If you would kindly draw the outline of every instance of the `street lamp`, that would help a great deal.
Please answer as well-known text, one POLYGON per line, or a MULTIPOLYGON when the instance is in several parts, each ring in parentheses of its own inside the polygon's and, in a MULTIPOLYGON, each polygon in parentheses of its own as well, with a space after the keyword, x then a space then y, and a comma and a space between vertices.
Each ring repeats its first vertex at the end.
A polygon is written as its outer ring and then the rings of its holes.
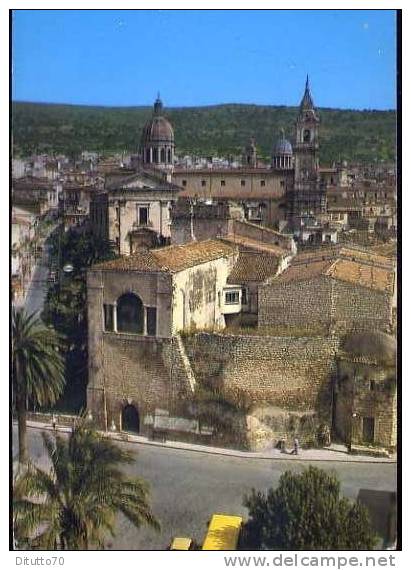
POLYGON ((354 411, 351 415, 350 422, 350 429, 349 444, 348 448, 350 453, 352 448, 353 430, 353 426, 355 418, 359 417, 357 416, 359 415, 355 412, 354 411))

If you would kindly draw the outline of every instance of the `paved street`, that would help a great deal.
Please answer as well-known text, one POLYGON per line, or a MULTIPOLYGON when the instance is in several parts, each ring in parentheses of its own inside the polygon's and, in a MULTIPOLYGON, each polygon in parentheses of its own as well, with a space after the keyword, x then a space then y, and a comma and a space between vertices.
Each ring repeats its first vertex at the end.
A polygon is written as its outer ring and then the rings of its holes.
MULTIPOLYGON (((110 543, 111 549, 164 549, 173 535, 192 536, 201 542, 204 536, 208 519, 213 512, 227 512, 235 514, 247 514, 242 505, 242 497, 253 487, 262 490, 278 482, 280 476, 287 469, 298 470, 307 465, 307 461, 283 460, 249 459, 219 456, 183 450, 171 449, 140 444, 132 444, 122 443, 126 448, 136 450, 138 454, 135 464, 129 467, 130 473, 143 477, 151 484, 153 510, 162 523, 162 530, 159 534, 144 528, 137 530, 126 521, 120 518, 117 528, 117 536, 110 543)), ((318 462, 314 465, 329 470, 335 470, 341 481, 343 494, 351 498, 356 498, 359 488, 369 488, 382 490, 396 490, 396 464, 325 462, 318 462)), ((44 466, 44 458, 39 429, 28 428, 29 447, 32 458, 44 466)), ((14 427, 13 436, 17 435, 14 427)))
POLYGON ((47 266, 47 246, 45 246, 43 255, 35 267, 30 285, 24 305, 27 312, 29 313, 42 311, 45 297, 47 290, 48 264, 47 266))

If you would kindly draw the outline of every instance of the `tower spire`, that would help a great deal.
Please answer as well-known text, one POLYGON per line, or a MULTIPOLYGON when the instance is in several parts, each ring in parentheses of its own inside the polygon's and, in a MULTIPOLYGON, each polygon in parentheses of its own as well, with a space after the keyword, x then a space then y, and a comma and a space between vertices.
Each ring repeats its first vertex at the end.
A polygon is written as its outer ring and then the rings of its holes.
POLYGON ((300 109, 303 110, 314 110, 314 105, 312 97, 310 90, 309 78, 308 73, 306 77, 305 89, 303 97, 300 104, 300 109))

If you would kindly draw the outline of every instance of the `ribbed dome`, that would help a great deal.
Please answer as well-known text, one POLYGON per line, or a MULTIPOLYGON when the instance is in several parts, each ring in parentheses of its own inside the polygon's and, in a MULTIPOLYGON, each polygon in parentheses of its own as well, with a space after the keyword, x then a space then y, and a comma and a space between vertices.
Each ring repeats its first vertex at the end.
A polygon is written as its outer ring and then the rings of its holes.
POLYGON ((161 116, 154 116, 144 127, 142 137, 142 143, 144 144, 150 142, 174 142, 174 132, 172 127, 168 120, 161 116))
POLYGON ((146 124, 143 129, 141 142, 143 146, 149 143, 155 142, 156 143, 160 142, 164 143, 174 143, 174 132, 170 123, 162 114, 163 105, 161 101, 158 97, 154 104, 154 112, 153 116, 146 124))
POLYGON ((278 140, 274 146, 273 153, 274 156, 283 155, 292 155, 293 151, 291 143, 286 139, 283 137, 278 140))

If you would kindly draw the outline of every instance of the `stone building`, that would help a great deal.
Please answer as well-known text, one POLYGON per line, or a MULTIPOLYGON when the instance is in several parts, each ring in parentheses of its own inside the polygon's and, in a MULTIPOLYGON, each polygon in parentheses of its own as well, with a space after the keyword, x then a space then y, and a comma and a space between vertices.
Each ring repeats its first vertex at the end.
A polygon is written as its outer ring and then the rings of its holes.
POLYGON ((170 209, 172 204, 177 198, 179 188, 162 177, 143 170, 135 171, 120 171, 107 177, 104 190, 94 195, 90 204, 90 219, 93 231, 99 237, 112 241, 120 255, 128 255, 143 246, 148 247, 166 243, 170 236, 170 209))
POLYGON ((175 168, 173 175, 173 181, 183 189, 179 196, 194 199, 200 199, 205 201, 228 202, 235 202, 241 206, 247 219, 252 222, 275 227, 285 216, 286 203, 285 198, 285 192, 287 185, 291 184, 293 179, 293 172, 286 170, 272 170, 262 167, 243 167, 241 168, 187 169, 175 168))
POLYGON ((353 329, 389 331, 392 326, 393 310, 395 298, 395 267, 391 260, 358 248, 336 247, 328 250, 320 249, 316 252, 297 255, 290 266, 280 275, 269 280, 259 288, 258 324, 262 327, 288 327, 297 329, 308 329, 315 328, 333 332, 353 329))
POLYGON ((145 251, 95 265, 88 273, 89 374, 88 405, 96 416, 101 418, 103 410, 110 409, 109 415, 115 414, 114 422, 122 424, 121 410, 133 401, 140 412, 154 413, 155 407, 169 408, 178 398, 166 406, 172 387, 190 392, 190 381, 186 371, 181 380, 175 380, 176 368, 171 369, 176 363, 184 372, 184 357, 180 353, 180 346, 172 340, 178 331, 194 327, 205 327, 224 326, 224 314, 241 311, 241 288, 225 284, 237 257, 237 248, 214 239, 203 242, 145 251), (103 387, 105 403, 101 400, 103 387))
POLYGON ((396 366, 396 338, 382 333, 369 332, 360 334, 351 334, 344 338, 339 351, 337 362, 338 370, 334 387, 334 413, 333 428, 336 436, 350 446, 361 445, 381 446, 391 450, 396 448, 397 442, 397 389, 396 366))

